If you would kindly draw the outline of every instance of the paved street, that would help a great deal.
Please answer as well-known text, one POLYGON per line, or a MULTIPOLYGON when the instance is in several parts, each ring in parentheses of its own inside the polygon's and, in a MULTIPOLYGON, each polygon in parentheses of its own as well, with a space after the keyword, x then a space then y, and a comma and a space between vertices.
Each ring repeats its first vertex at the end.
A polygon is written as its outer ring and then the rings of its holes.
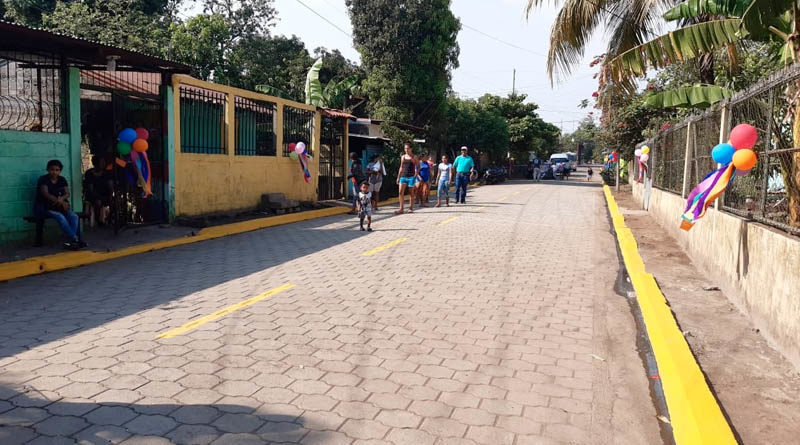
POLYGON ((567 184, 514 182, 471 190, 467 204, 390 217, 386 207, 375 217, 373 233, 360 232, 355 217, 334 217, 294 224, 0 284, 0 443, 250 444, 275 443, 338 444, 441 444, 660 443, 659 431, 643 365, 636 351, 635 329, 626 299, 613 291, 619 265, 600 186, 575 178, 567 184))

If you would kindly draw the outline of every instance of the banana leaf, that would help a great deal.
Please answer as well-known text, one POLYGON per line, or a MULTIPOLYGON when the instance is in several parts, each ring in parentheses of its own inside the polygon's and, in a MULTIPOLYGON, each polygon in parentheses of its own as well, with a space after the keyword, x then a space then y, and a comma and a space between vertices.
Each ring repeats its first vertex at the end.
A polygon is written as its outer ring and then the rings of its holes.
POLYGON ((740 27, 741 23, 740 19, 726 19, 699 23, 675 30, 629 50, 623 53, 610 61, 611 69, 614 77, 619 80, 629 77, 636 77, 643 76, 648 68, 662 68, 672 64, 694 58, 700 55, 709 53, 742 39, 747 36, 747 32, 740 27))
POLYGON ((310 105, 319 106, 324 106, 323 88, 319 80, 319 73, 322 67, 322 58, 317 59, 309 70, 307 74, 305 86, 305 103, 310 105))
POLYGON ((735 17, 741 17, 753 0, 686 0, 665 12, 663 16, 665 20, 670 21, 697 18, 705 16, 722 16, 730 18, 735 17))
POLYGON ((647 97, 646 102, 647 106, 653 108, 706 108, 725 99, 729 98, 733 95, 733 91, 728 89, 713 85, 697 86, 685 87, 661 92, 653 94, 647 97))

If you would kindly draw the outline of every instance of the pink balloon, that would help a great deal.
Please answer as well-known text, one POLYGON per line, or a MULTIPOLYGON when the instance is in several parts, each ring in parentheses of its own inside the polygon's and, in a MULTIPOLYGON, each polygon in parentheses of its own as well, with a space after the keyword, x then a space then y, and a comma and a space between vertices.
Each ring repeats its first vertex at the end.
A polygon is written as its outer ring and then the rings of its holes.
POLYGON ((649 159, 649 155, 647 154, 642 154, 639 159, 640 159, 641 162, 646 163, 649 159))
POLYGON ((736 150, 743 149, 751 149, 757 141, 758 135, 756 128, 749 124, 740 124, 733 128, 730 134, 730 143, 734 146, 736 150))
POLYGON ((296 144, 295 148, 295 152, 299 155, 304 153, 306 148, 306 144, 302 142, 300 142, 296 144))
POLYGON ((744 176, 750 173, 751 170, 742 170, 736 169, 735 171, 735 175, 738 176, 744 176))
POLYGON ((149 136, 149 133, 147 129, 143 128, 138 128, 136 129, 137 139, 139 139, 148 140, 149 136))

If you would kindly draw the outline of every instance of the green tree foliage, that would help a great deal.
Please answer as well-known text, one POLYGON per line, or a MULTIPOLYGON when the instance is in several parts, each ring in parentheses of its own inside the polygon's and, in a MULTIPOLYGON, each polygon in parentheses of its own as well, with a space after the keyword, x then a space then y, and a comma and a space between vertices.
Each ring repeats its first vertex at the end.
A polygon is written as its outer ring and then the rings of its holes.
MULTIPOLYGON (((380 119, 422 126, 431 125, 433 138, 440 134, 443 107, 449 85, 451 69, 457 67, 459 51, 456 38, 461 25, 450 10, 450 0, 429 0, 424 2, 411 0, 346 0, 351 19, 355 46, 360 53, 363 66, 368 74, 362 86, 368 98, 374 116, 380 119)), ((410 135, 406 132, 387 124, 385 129, 397 147, 410 135)))
POLYGON ((578 161, 585 162, 596 158, 595 156, 599 157, 600 153, 598 149, 600 128, 596 125, 595 120, 591 117, 585 117, 579 124, 575 131, 562 135, 559 141, 560 152, 577 152, 580 146, 580 153, 581 157, 578 161))
POLYGON ((442 148, 444 153, 448 154, 452 160, 459 153, 460 147, 465 145, 475 152, 486 153, 492 161, 505 158, 509 142, 509 125, 505 118, 499 113, 498 109, 487 105, 477 100, 466 100, 451 96, 447 99, 444 116, 448 124, 443 136, 442 148))
POLYGON ((525 102, 527 96, 523 94, 512 94, 506 97, 495 96, 486 94, 478 100, 481 105, 492 110, 508 122, 509 142, 507 149, 516 160, 527 160, 530 152, 534 152, 540 157, 548 157, 557 149, 560 130, 555 126, 542 120, 536 112, 538 105, 525 102))
POLYGON ((150 15, 143 10, 144 3, 139 0, 94 0, 90 2, 56 2, 51 12, 46 12, 40 16, 42 25, 52 30, 69 35, 98 41, 106 44, 136 49, 147 53, 160 54, 168 39, 169 21, 160 15, 150 15))
MULTIPOLYGON (((43 19, 46 15, 51 14, 58 8, 63 8, 72 4, 82 4, 90 10, 98 8, 109 7, 99 0, 88 0, 84 1, 72 0, 0 0, 0 16, 21 23, 34 26, 46 26, 43 19)), ((130 2, 122 1, 116 1, 119 7, 125 6, 146 15, 161 15, 172 11, 177 6, 178 0, 135 0, 130 2)))
POLYGON ((190 18, 184 23, 172 25, 169 56, 174 59, 185 63, 193 67, 192 75, 205 80, 218 80, 226 78, 230 49, 225 46, 225 42, 229 41, 232 33, 231 24, 224 16, 218 14, 210 15, 203 14, 190 18))
POLYGON ((313 61, 301 40, 295 36, 290 37, 280 36, 271 37, 255 36, 243 40, 231 53, 231 64, 237 68, 230 76, 230 84, 246 89, 255 90, 257 85, 269 86, 268 94, 302 102, 304 97, 304 84, 307 72, 313 61))

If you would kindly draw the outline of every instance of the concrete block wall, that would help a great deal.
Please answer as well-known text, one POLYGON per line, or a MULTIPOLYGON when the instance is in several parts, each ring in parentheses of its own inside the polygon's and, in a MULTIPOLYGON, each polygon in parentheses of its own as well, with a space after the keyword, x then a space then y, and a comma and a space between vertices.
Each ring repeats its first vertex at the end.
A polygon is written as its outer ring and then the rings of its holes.
MULTIPOLYGON (((703 218, 688 233, 679 228, 680 217, 685 207, 685 200, 679 195, 651 188, 648 213, 676 239, 695 264, 721 288, 732 302, 744 313, 772 345, 800 369, 800 272, 800 239, 775 229, 711 208, 703 218)), ((633 184, 633 195, 641 204, 644 196, 644 187, 640 184, 633 184)))
POLYGON ((32 215, 35 196, 35 186, 39 177, 46 173, 46 164, 50 159, 59 159, 65 167, 62 174, 72 186, 73 180, 70 170, 70 135, 48 133, 0 130, 0 192, 0 243, 4 244, 32 239, 35 229, 34 225, 23 220, 22 217, 32 215))

